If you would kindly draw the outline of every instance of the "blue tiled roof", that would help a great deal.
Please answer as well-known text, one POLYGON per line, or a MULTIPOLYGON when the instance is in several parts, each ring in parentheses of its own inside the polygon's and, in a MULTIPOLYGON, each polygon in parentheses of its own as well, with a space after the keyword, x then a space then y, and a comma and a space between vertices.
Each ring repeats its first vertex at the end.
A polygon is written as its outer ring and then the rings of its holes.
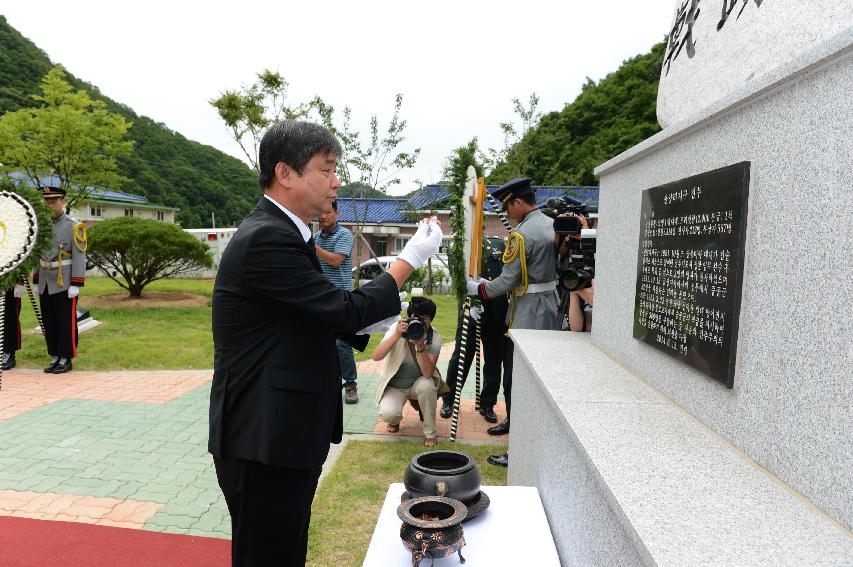
MULTIPOLYGON (((137 203, 148 203, 148 199, 144 196, 112 190, 99 187, 87 187, 90 197, 94 199, 105 199, 137 203)), ((60 185, 60 179, 56 176, 51 175, 41 177, 39 180, 42 186, 51 186, 56 187, 60 185)), ((25 174, 21 172, 9 172, 9 177, 20 181, 30 186, 34 186, 30 178, 25 174)))
POLYGON ((444 200, 449 197, 449 192, 447 188, 441 185, 426 185, 416 192, 407 202, 407 206, 413 209, 418 210, 426 208, 430 205, 444 200))
POLYGON ((405 204, 405 200, 401 199, 370 198, 366 199, 355 198, 338 198, 337 202, 339 214, 339 222, 353 223, 365 220, 365 210, 367 215, 366 222, 371 223, 415 223, 399 211, 405 204))
MULTIPOLYGON (((587 205, 591 209, 597 211, 599 187, 550 186, 536 186, 536 203, 542 207, 550 198, 567 195, 575 198, 587 205)), ((409 208, 417 210, 424 209, 447 199, 450 194, 448 189, 441 185, 426 185, 410 198, 406 203, 409 208)), ((500 186, 488 184, 487 189, 490 193, 500 186)), ((485 207, 487 211, 494 211, 488 202, 485 207)))

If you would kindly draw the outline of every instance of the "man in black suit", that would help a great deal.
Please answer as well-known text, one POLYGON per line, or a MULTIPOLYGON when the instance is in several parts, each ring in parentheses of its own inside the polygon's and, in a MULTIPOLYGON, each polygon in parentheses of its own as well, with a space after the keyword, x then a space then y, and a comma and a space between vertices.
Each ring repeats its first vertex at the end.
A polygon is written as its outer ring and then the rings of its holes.
POLYGON ((369 337, 354 333, 370 324, 400 314, 399 288, 407 277, 439 248, 442 234, 437 222, 422 221, 417 232, 386 273, 354 292, 339 289, 323 276, 308 224, 312 218, 330 211, 340 184, 336 176, 336 163, 342 147, 328 129, 308 122, 285 121, 274 124, 263 137, 259 154, 259 182, 265 193, 252 212, 246 217, 224 251, 217 275, 213 295, 214 374, 211 393, 209 450, 213 455, 217 476, 232 518, 232 561, 235 566, 302 566, 305 561, 310 510, 322 464, 327 456, 330 442, 339 443, 342 437, 342 411, 336 339, 341 338, 363 351, 369 337))

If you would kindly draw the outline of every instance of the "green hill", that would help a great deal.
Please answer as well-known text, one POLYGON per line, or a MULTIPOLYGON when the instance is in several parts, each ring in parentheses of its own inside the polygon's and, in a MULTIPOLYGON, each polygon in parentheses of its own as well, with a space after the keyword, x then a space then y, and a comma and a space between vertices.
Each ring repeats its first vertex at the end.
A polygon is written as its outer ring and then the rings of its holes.
MULTIPOLYGON (((195 142, 144 116, 137 115, 132 109, 103 96, 97 88, 67 73, 66 80, 76 88, 86 90, 91 97, 103 100, 111 111, 121 115, 134 124, 127 135, 136 142, 132 155, 120 161, 120 172, 130 181, 118 189, 147 196, 153 202, 181 208, 178 217, 183 228, 210 226, 211 212, 215 212, 218 226, 236 226, 250 210, 260 195, 255 173, 244 163, 212 147, 195 142)), ((54 64, 43 51, 9 25, 4 17, 0 15, 0 114, 35 104, 30 95, 36 92, 40 80, 54 64)))
POLYGON ((576 99, 561 110, 545 114, 536 126, 511 148, 506 160, 492 171, 487 181, 491 184, 498 184, 515 177, 530 176, 537 185, 566 185, 587 186, 599 184, 592 171, 595 167, 661 130, 656 118, 656 102, 659 78, 665 46, 663 42, 653 46, 650 52, 625 61, 617 70, 596 83, 589 78, 576 99))

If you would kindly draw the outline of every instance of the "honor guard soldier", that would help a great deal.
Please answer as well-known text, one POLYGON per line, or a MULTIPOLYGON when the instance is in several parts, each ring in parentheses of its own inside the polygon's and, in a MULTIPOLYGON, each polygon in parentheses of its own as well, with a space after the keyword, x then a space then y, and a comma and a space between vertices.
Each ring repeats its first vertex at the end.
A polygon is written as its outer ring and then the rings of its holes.
POLYGON ((10 289, 4 293, 3 301, 5 302, 4 319, 2 323, 4 325, 2 367, 3 370, 9 370, 15 367, 16 363, 16 359, 15 355, 16 351, 21 349, 21 328, 20 323, 21 299, 24 287, 20 285, 15 285, 14 289, 10 289))
MULTIPOLYGON (((502 209, 518 226, 510 233, 503 259, 504 265, 499 277, 491 281, 467 281, 468 295, 479 295, 483 302, 506 293, 509 298, 509 309, 507 315, 507 325, 509 329, 559 330, 558 299, 556 291, 556 250, 554 240, 553 220, 541 212, 536 204, 535 192, 528 177, 509 181, 490 194, 503 205, 502 209)), ((500 424, 487 430, 492 435, 508 434, 510 427, 511 397, 511 376, 514 346, 511 340, 507 339, 504 361, 504 392, 508 417, 500 424)), ((508 466, 508 455, 490 455, 488 462, 501 466, 508 466)))
POLYGON ((72 370, 72 360, 76 355, 78 340, 76 309, 79 290, 85 282, 87 239, 85 226, 65 214, 65 192, 62 188, 44 187, 43 197, 52 210, 53 224, 53 238, 51 246, 41 259, 39 268, 32 278, 38 289, 48 351, 52 358, 50 365, 43 370, 48 373, 64 373, 72 370))
MULTIPOLYGON (((442 397, 443 401, 440 416, 446 419, 451 417, 456 387, 467 377, 475 355, 476 347, 476 325, 479 320, 481 327, 481 338, 483 350, 483 372, 484 382, 480 397, 480 413, 488 423, 498 423, 498 418, 494 410, 500 388, 503 362, 506 350, 507 332, 506 319, 508 304, 506 293, 482 302, 482 307, 473 306, 470 311, 471 317, 468 325, 464 359, 461 353, 463 344, 462 333, 465 322, 462 309, 459 310, 455 346, 448 367, 446 382, 451 391, 442 397)), ((504 239, 499 237, 486 237, 483 244, 482 280, 492 280, 500 276, 503 265, 502 259, 505 249, 504 239)), ((511 381, 511 368, 503 371, 509 372, 511 381)))

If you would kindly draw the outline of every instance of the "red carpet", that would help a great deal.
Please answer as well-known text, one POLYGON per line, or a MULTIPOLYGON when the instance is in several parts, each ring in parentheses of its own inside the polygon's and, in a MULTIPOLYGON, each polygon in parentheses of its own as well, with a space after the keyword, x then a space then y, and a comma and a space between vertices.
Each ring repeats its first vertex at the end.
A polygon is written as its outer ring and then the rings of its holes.
POLYGON ((230 565, 230 540, 193 536, 161 533, 88 524, 9 517, 0 517, 0 567, 124 567, 226 567, 230 565))

